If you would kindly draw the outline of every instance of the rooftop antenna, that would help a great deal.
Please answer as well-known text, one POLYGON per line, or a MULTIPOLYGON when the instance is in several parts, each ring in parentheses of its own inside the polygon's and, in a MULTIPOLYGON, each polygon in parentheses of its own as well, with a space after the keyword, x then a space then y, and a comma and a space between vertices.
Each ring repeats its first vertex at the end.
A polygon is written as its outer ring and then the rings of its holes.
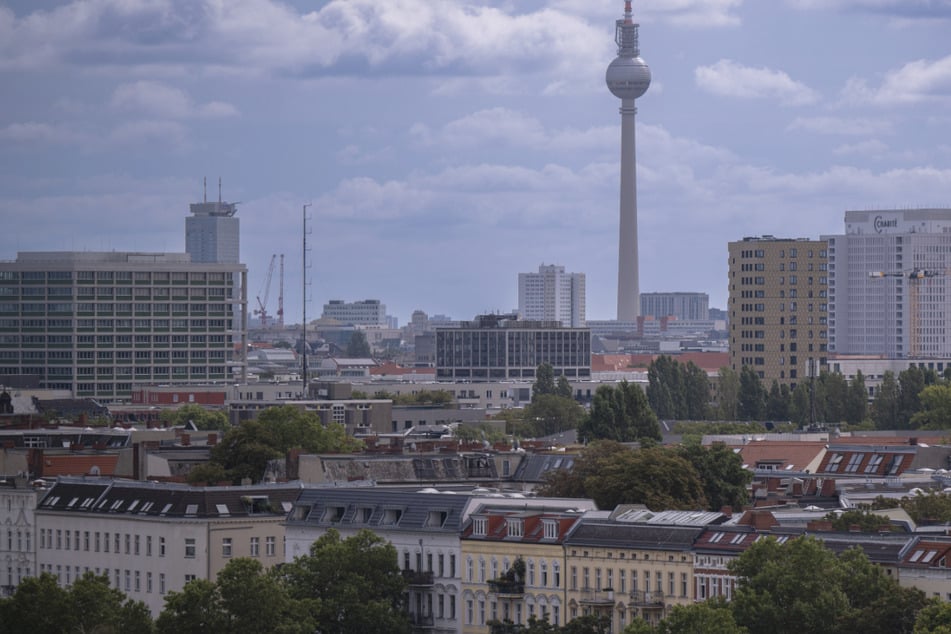
POLYGON ((308 284, 307 277, 307 253, 308 251, 307 240, 308 231, 307 226, 307 208, 313 205, 311 203, 303 204, 302 219, 302 302, 302 374, 303 394, 302 398, 307 399, 308 395, 307 336, 307 321, 306 312, 308 284))
POLYGON ((220 176, 219 175, 218 184, 218 190, 219 196, 218 201, 219 205, 222 201, 222 180, 220 176))
POLYGON ((203 202, 207 204, 207 177, 203 177, 203 202))

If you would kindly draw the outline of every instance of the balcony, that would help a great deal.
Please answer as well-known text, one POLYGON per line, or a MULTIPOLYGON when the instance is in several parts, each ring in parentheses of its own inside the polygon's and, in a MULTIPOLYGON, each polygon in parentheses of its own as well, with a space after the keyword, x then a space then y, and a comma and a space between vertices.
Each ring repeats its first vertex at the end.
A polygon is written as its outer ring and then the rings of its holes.
POLYGON ((663 608, 665 601, 664 594, 660 591, 646 591, 636 590, 631 592, 631 605, 640 607, 649 608, 655 607, 658 608, 663 608))
POLYGON ((600 590, 595 590, 591 588, 585 588, 581 590, 579 601, 581 604, 595 607, 600 606, 613 606, 614 602, 614 593, 613 589, 607 588, 600 590))
POLYGON ((514 623, 508 620, 491 620, 487 622, 490 634, 509 634, 524 631, 525 627, 524 625, 514 623))
POLYGON ((432 571, 419 571, 408 569, 402 569, 402 575, 404 580, 409 587, 432 587, 434 584, 434 575, 432 571))
POLYGON ((517 580, 510 580, 505 578, 488 580, 489 593, 502 597, 521 597, 524 593, 524 582, 517 580))
POLYGON ((432 614, 420 614, 411 612, 409 615, 410 622, 414 629, 415 630, 428 630, 434 628, 434 618, 432 614))

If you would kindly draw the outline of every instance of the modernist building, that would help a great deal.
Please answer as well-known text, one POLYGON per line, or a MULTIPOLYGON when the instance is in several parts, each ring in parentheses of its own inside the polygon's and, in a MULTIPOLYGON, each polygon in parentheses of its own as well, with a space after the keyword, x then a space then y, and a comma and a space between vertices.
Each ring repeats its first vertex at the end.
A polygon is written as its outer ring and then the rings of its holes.
POLYGON ((346 325, 379 326, 387 326, 386 307, 377 299, 368 299, 354 302, 345 302, 341 300, 331 300, 323 306, 322 319, 332 319, 346 325))
POLYGON ((556 376, 562 375, 571 378, 590 378, 591 358, 591 336, 588 328, 566 328, 555 322, 519 321, 515 315, 483 315, 457 328, 436 328, 436 380, 472 380, 479 381, 512 378, 534 379, 537 367, 543 363, 552 364, 556 376))
POLYGON ((565 327, 585 327, 585 275, 581 273, 566 273, 563 265, 539 265, 538 273, 518 273, 518 314, 521 319, 537 321, 556 321, 565 327))
POLYGON ((190 254, 193 262, 238 264, 240 261, 239 240, 240 236, 239 220, 236 216, 236 203, 218 202, 208 202, 206 198, 203 202, 190 205, 191 216, 186 218, 186 252, 190 254))
POLYGON ((659 292, 657 293, 641 293, 640 298, 640 315, 645 317, 650 316, 658 319, 666 317, 674 317, 678 320, 695 321, 709 321, 709 297, 708 293, 692 292, 659 292))
POLYGON ((192 262, 190 254, 123 252, 21 252, 15 261, 0 263, 0 383, 5 376, 32 375, 40 387, 71 390, 75 397, 93 397, 106 402, 129 399, 137 383, 189 383, 232 380, 235 367, 244 364, 240 355, 235 355, 233 342, 237 339, 246 345, 246 269, 242 264, 192 262))
POLYGON ((179 590, 191 579, 215 580, 218 573, 233 557, 251 557, 259 560, 265 568, 285 561, 283 521, 300 492, 300 486, 295 484, 197 488, 182 485, 89 478, 66 478, 58 480, 40 502, 36 511, 38 571, 55 574, 61 584, 70 584, 88 571, 108 575, 115 588, 122 590, 132 599, 146 602, 155 617, 162 609, 166 593, 179 590))
POLYGON ((951 356, 951 275, 951 208, 894 210, 845 211, 845 235, 822 236, 828 242, 829 264, 829 350, 847 354, 879 355, 889 358, 938 358, 951 356))
POLYGON ((816 375, 827 365, 828 343, 828 265, 827 244, 824 240, 786 239, 765 236, 745 238, 741 241, 729 243, 729 343, 731 368, 739 373, 744 365, 752 368, 768 387, 774 380, 794 388, 798 382, 816 375))

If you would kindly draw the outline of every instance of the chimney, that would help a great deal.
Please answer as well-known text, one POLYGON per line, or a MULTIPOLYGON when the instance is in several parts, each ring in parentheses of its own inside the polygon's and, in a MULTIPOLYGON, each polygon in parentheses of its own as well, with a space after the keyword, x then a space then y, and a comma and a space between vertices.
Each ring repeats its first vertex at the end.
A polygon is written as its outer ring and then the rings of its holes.
POLYGON ((190 434, 186 433, 182 433, 180 436, 180 442, 181 446, 190 446, 190 434))
POLYGON ((218 437, 217 433, 208 433, 206 441, 207 445, 211 447, 216 446, 218 441, 218 437))

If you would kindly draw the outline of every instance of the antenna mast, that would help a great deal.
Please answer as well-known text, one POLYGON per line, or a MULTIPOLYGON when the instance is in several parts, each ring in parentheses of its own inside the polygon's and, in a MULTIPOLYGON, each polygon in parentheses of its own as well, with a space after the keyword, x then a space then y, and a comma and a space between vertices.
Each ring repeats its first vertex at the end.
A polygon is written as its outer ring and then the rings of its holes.
POLYGON ((280 254, 280 269, 279 290, 277 314, 278 326, 282 331, 284 327, 284 254, 280 254))
POLYGON ((312 205, 309 203, 303 205, 302 218, 303 223, 302 238, 302 347, 302 371, 303 397, 305 400, 308 396, 308 379, 307 350, 308 346, 306 334, 307 332, 307 319, 306 315, 307 293, 308 282, 307 279, 307 237, 308 233, 307 224, 307 208, 312 205))

